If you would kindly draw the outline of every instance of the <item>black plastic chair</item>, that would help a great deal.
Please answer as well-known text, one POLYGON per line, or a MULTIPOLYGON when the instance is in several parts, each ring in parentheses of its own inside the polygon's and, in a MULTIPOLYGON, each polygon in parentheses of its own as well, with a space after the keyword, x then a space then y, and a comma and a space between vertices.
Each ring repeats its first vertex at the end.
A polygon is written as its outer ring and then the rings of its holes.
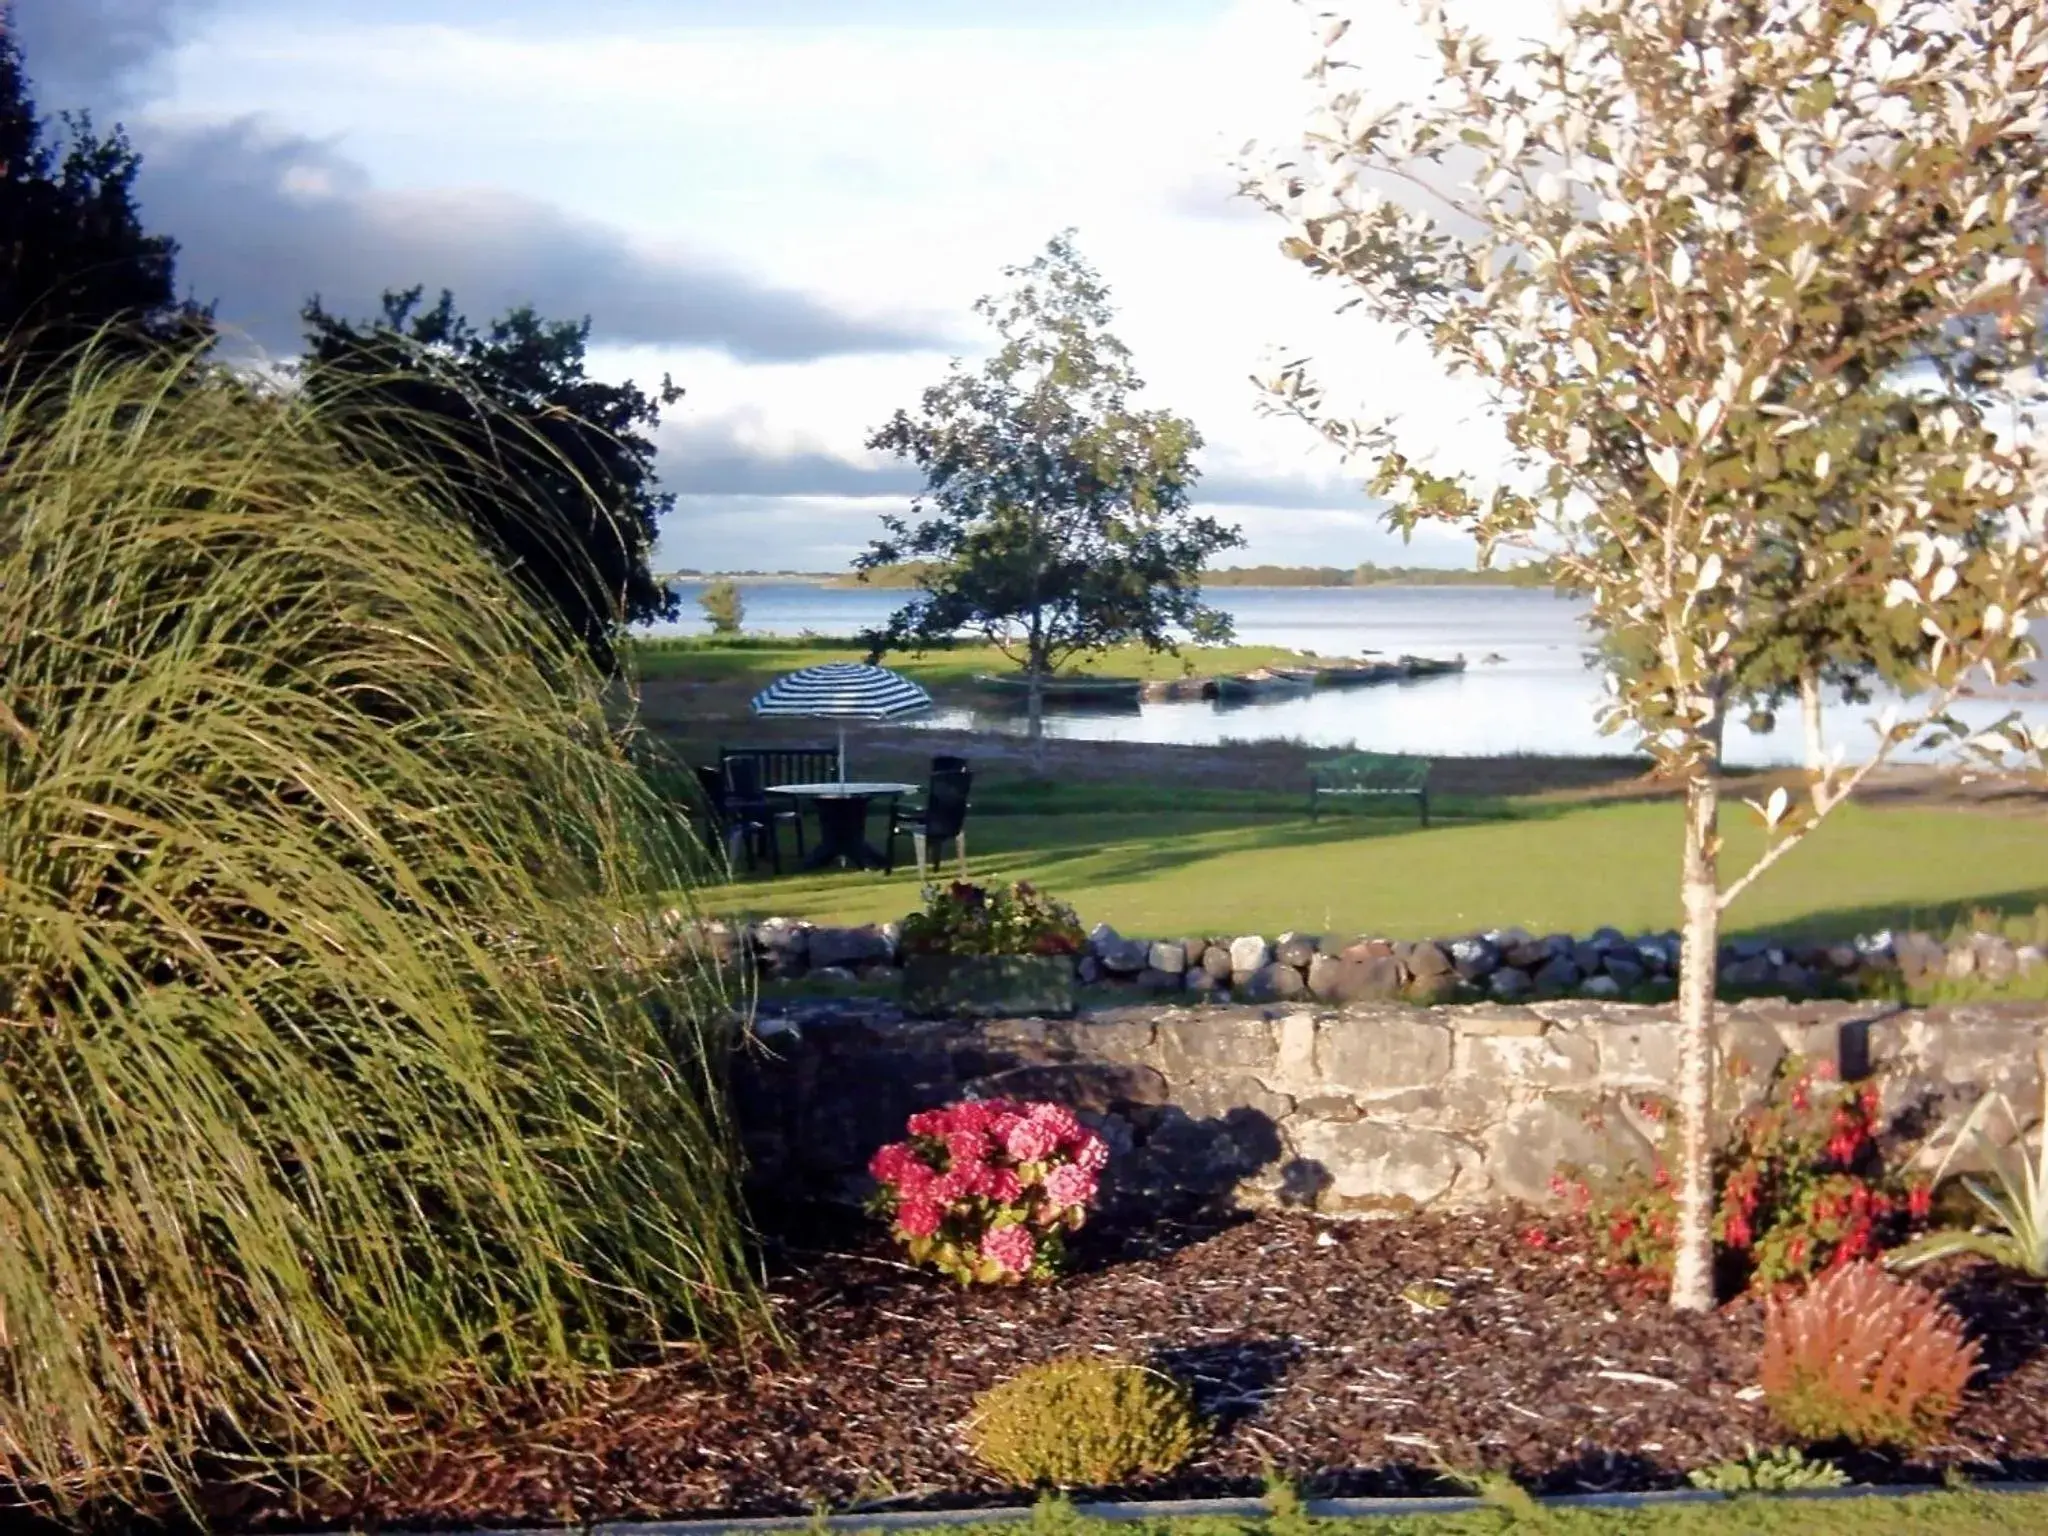
POLYGON ((887 871, 893 873, 897 838, 907 834, 912 840, 921 882, 928 876, 928 854, 948 838, 953 839, 959 878, 967 878, 967 857, 964 828, 973 774, 965 769, 934 769, 922 808, 892 808, 887 843, 887 871))
POLYGON ((930 773, 934 775, 949 772, 969 772, 970 763, 965 757, 946 755, 939 755, 932 758, 930 764, 930 773))
POLYGON ((729 847, 743 848, 750 870, 757 856, 765 855, 776 875, 781 873, 778 829, 782 820, 795 823, 798 852, 802 853, 802 834, 799 811, 782 809, 771 802, 764 789, 760 762, 752 757, 738 756, 724 758, 722 776, 722 811, 729 847))

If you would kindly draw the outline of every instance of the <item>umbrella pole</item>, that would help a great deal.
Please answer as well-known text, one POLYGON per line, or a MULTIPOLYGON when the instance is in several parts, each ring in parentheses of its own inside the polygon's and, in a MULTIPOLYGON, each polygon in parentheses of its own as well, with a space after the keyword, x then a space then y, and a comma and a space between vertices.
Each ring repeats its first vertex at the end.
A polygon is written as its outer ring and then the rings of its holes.
POLYGON ((839 782, 842 787, 846 784, 846 732, 843 722, 838 728, 838 762, 839 782))

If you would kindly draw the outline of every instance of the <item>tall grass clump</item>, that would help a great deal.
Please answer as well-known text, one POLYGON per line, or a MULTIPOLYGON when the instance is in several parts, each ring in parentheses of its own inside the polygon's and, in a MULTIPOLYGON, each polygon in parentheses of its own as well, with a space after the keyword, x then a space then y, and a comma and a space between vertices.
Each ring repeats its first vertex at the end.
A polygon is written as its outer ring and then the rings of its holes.
POLYGON ((722 1095, 721 1014, 712 973, 673 963, 657 913, 687 881, 691 851, 621 752, 601 677, 437 500, 433 472, 370 467, 304 399, 234 381, 190 356, 119 368, 86 357, 55 394, 0 400, 0 1481, 52 1504, 192 1485, 202 1469, 261 1476, 373 1450, 397 1413, 575 1374, 632 1341, 723 1336, 753 1318, 722 1095))

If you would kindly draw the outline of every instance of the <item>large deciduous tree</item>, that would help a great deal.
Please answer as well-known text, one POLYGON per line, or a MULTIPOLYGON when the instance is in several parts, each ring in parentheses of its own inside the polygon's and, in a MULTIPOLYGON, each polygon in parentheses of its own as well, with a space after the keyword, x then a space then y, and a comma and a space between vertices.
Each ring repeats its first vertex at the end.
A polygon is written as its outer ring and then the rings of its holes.
POLYGON ((979 369, 956 361, 945 380, 926 391, 916 416, 900 410, 868 443, 914 462, 928 485, 907 516, 884 518, 885 534, 855 564, 864 571, 905 561, 919 561, 919 594, 871 637, 878 652, 924 646, 966 630, 992 641, 1026 672, 1031 741, 1042 741, 1044 681, 1072 658, 1131 641, 1170 650, 1182 634, 1207 643, 1229 638, 1229 619, 1200 601, 1199 574, 1212 555, 1243 543, 1237 530, 1189 510, 1200 438, 1191 422, 1164 410, 1137 410, 1129 399, 1143 387, 1128 350, 1108 329, 1112 314, 1105 285, 1076 251, 1070 233, 1055 237, 1031 264, 1004 270, 1016 286, 975 306, 997 331, 1000 345, 979 369))
POLYGON ((601 666, 615 666, 617 641, 626 623, 676 617, 680 601, 648 566, 660 519, 674 498, 655 489, 653 443, 642 431, 683 394, 669 379, 652 399, 632 383, 613 385, 585 376, 588 322, 552 322, 521 306, 480 332, 455 310, 451 293, 421 309, 422 289, 385 293, 380 316, 358 323, 331 315, 316 298, 306 306, 307 350, 301 366, 302 384, 320 409, 367 424, 342 436, 359 450, 403 463, 432 462, 440 467, 449 503, 526 586, 542 613, 584 644, 601 666))
POLYGON ((1618 675, 1612 717, 1639 729, 1664 768, 1684 783, 1677 1306, 1712 1303, 1710 1089, 1720 913, 1924 722, 1938 722, 1968 681, 2009 681, 2035 655, 2025 627, 2048 585, 2048 504, 2037 428, 2048 30, 2035 0, 1581 0, 1546 42, 1507 62, 1431 3, 1421 14, 1441 62, 1441 84, 1419 101, 1386 107, 1366 97, 1341 55, 1345 18, 1327 17, 1313 79, 1319 102, 1300 154, 1250 165, 1246 189, 1291 224, 1283 249, 1375 318, 1417 333, 1451 371, 1477 379, 1498 407, 1515 459, 1494 484, 1425 467, 1386 424, 1348 420, 1297 359, 1264 380, 1276 408, 1304 415, 1342 449, 1368 457, 1400 527, 1438 519, 1476 534, 1483 549, 1539 547, 1589 600, 1596 624, 1644 662, 1618 675), (1754 660, 1810 611, 1874 597, 1915 618, 1911 718, 1890 718, 1869 760, 1822 774, 1796 808, 1782 789, 1758 808, 1769 836, 1758 862, 1723 881, 1716 772, 1722 723, 1754 660), (1853 472, 1857 505, 1815 522, 1829 486, 1853 472))
POLYGON ((211 322, 207 313, 175 298, 175 242, 144 231, 132 196, 141 161, 119 129, 101 137, 86 117, 67 118, 62 146, 51 143, 33 104, 20 52, 6 31, 6 13, 0 9, 0 360, 24 387, 95 339, 101 356, 115 356, 167 342, 188 343, 203 338, 211 322))

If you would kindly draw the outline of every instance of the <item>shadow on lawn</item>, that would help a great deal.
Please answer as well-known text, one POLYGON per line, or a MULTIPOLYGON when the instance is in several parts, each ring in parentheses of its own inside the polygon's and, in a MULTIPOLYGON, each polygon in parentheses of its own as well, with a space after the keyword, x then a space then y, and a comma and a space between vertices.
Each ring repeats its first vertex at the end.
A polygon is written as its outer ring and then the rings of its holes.
POLYGON ((1731 927, 1724 930, 1725 938, 1820 939, 1840 939, 1885 929, 1928 932, 1943 937, 1958 925, 1987 916, 2001 924, 2036 921, 2048 926, 2048 917, 2036 917, 2048 909, 2048 884, 1952 899, 1923 907, 1897 903, 1825 909, 1794 919, 1778 919, 1759 927, 1731 927))

